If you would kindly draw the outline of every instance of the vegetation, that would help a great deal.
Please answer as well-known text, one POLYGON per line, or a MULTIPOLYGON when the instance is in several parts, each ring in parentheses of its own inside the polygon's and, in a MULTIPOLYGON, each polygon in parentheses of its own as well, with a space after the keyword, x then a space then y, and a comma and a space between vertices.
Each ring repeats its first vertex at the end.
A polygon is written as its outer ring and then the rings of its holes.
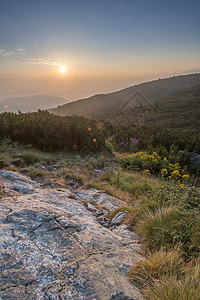
POLYGON ((151 126, 125 126, 121 130, 116 126, 80 117, 62 117, 50 115, 47 111, 38 113, 20 114, 4 113, 0 115, 1 135, 0 148, 0 168, 19 171, 40 182, 42 186, 65 187, 71 184, 75 188, 81 185, 98 188, 127 202, 127 204, 113 212, 110 218, 120 211, 127 211, 126 222, 130 229, 138 233, 143 244, 145 259, 137 262, 129 272, 129 278, 142 289, 146 299, 172 300, 200 299, 200 197, 199 175, 198 169, 190 164, 190 151, 200 153, 200 138, 198 130, 179 131, 151 126), (100 169, 101 177, 95 178, 95 169, 100 169), (110 157, 115 152, 115 161, 110 157))
POLYGON ((198 81, 198 85, 192 87, 188 89, 182 89, 170 95, 168 94, 167 98, 157 98, 155 102, 149 101, 149 93, 147 98, 143 98, 143 93, 140 95, 134 97, 132 101, 120 109, 113 112, 109 115, 102 115, 101 118, 105 120, 111 120, 115 124, 119 125, 120 128, 128 124, 132 126, 151 125, 157 126, 165 128, 177 129, 182 130, 183 128, 187 130, 189 129, 200 130, 200 86, 198 81))
POLYGON ((129 274, 130 280, 137 284, 144 292, 146 299, 200 299, 200 291, 199 286, 200 282, 199 269, 200 235, 200 220, 199 216, 200 212, 200 188, 192 186, 191 182, 186 181, 183 183, 167 178, 153 176, 148 172, 139 173, 131 170, 124 170, 119 167, 117 171, 107 172, 101 179, 106 181, 117 189, 128 192, 132 196, 129 200, 129 205, 120 208, 113 213, 112 216, 120 211, 126 211, 127 215, 126 222, 131 230, 137 232, 143 241, 143 246, 146 253, 146 259, 138 262, 131 270, 129 274))
POLYGON ((76 152, 89 153, 96 153, 107 150, 105 146, 105 138, 103 130, 97 128, 97 122, 81 117, 74 116, 72 117, 61 117, 52 115, 45 111, 39 111, 36 113, 21 114, 5 113, 0 114, 0 129, 1 127, 0 136, 2 138, 10 138, 11 140, 19 142, 26 145, 28 144, 41 150, 48 151, 64 151, 76 153, 76 152))
MULTIPOLYGON (((160 120, 162 121, 163 117, 162 112, 165 113, 164 123, 158 123, 161 125, 173 125, 173 120, 176 127, 184 124, 190 127, 191 123, 187 122, 183 114, 181 118, 181 124, 179 124, 179 109, 186 114, 187 118, 191 116, 191 111, 193 117, 192 122, 193 126, 200 123, 198 121, 199 118, 196 109, 197 108, 199 113, 199 105, 196 103, 191 101, 185 103, 187 104, 182 109, 179 100, 175 104, 179 107, 173 106, 170 109, 170 102, 166 108, 162 106, 158 106, 159 102, 165 103, 164 100, 169 97, 174 92, 192 87, 200 83, 200 74, 188 74, 190 75, 178 76, 174 76, 170 78, 161 79, 152 81, 129 87, 120 91, 112 93, 95 95, 88 98, 75 101, 49 110, 52 113, 63 116, 70 116, 74 114, 81 115, 90 118, 97 118, 100 120, 110 121, 115 123, 116 119, 120 125, 129 122, 136 125, 145 124, 157 124, 160 120), (188 107, 189 109, 189 114, 187 114, 188 107), (176 121, 178 121, 177 126, 176 125, 176 121)), ((186 96, 191 100, 190 94, 186 96)), ((183 95, 181 96, 175 96, 179 98, 184 96, 183 95)))
POLYGON ((144 125, 140 126, 136 126, 124 125, 122 129, 117 126, 113 126, 113 131, 112 142, 115 146, 115 150, 121 152, 128 152, 147 151, 151 153, 155 151, 160 155, 165 156, 172 155, 173 150, 175 156, 181 151, 188 150, 186 151, 200 153, 200 135, 198 130, 194 129, 183 130, 171 129, 167 129, 162 127, 156 126, 148 126, 144 125))

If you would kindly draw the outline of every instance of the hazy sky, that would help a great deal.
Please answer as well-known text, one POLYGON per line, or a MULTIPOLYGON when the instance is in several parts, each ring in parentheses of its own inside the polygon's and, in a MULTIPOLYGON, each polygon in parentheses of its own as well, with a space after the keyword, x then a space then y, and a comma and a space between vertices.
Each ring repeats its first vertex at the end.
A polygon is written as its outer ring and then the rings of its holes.
POLYGON ((200 0, 194 0, 167 0, 50 0, 0 0, 0 99, 12 95, 45 93, 64 97, 68 99, 76 99, 94 94, 112 91, 140 82, 183 73, 200 72, 200 0), (58 71, 61 65, 66 66, 67 71, 64 75, 58 71))

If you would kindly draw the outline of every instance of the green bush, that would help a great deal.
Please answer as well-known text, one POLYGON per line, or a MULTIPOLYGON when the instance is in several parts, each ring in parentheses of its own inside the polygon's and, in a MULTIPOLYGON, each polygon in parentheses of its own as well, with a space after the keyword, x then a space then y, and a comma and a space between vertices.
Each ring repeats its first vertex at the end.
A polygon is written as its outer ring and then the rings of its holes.
POLYGON ((26 152, 25 152, 20 155, 21 159, 23 159, 23 161, 24 161, 26 165, 32 165, 43 160, 43 157, 38 153, 34 151, 28 151, 26 152))
POLYGON ((12 160, 11 163, 15 166, 23 167, 24 165, 24 160, 20 158, 16 158, 12 160))
POLYGON ((181 211, 176 207, 163 207, 154 213, 150 212, 144 214, 142 219, 138 223, 137 227, 140 234, 145 237, 147 243, 148 243, 149 247, 155 249, 159 250, 163 245, 168 249, 173 246, 177 243, 181 242, 181 237, 185 232, 186 226, 185 222, 183 218, 185 217, 181 211))
POLYGON ((90 120, 83 117, 76 116, 68 117, 63 117, 50 114, 46 111, 39 111, 37 112, 24 114, 4 113, 0 114, 1 133, 0 138, 9 138, 13 141, 26 145, 32 145, 32 147, 45 151, 65 151, 75 153, 80 152, 85 154, 90 153, 98 153, 106 150, 105 140, 105 134, 103 130, 98 128, 98 123, 94 120, 90 120))

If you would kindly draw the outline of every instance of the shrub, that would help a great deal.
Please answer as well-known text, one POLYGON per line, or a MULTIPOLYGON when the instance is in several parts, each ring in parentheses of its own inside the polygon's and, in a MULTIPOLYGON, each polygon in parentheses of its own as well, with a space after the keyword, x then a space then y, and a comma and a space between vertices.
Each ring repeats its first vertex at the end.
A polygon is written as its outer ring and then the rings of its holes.
POLYGON ((155 212, 150 211, 145 213, 137 225, 138 231, 145 238, 147 243, 149 247, 155 249, 159 250, 163 246, 168 249, 174 245, 179 243, 184 242, 185 234, 188 232, 186 231, 187 225, 187 216, 183 214, 178 207, 174 206, 168 207, 162 207, 155 212))
POLYGON ((23 159, 26 165, 32 165, 36 163, 41 161, 42 159, 41 155, 36 152, 32 151, 28 151, 26 152, 25 152, 20 155, 21 159, 23 159))
POLYGON ((186 181, 189 179, 189 175, 184 173, 186 172, 181 168, 179 163, 177 162, 173 164, 166 157, 162 157, 158 155, 158 153, 154 151, 153 154, 149 154, 145 152, 139 152, 132 154, 128 154, 130 155, 125 154, 119 155, 119 161, 120 163, 123 167, 128 169, 137 171, 138 170, 151 173, 155 175, 159 175, 160 174, 163 178, 166 177, 175 181, 180 181, 178 180, 186 181))
POLYGON ((161 278, 163 279, 158 281, 154 285, 150 285, 146 288, 144 292, 145 294, 145 299, 152 300, 196 300, 200 299, 200 267, 198 263, 197 263, 195 267, 192 268, 190 267, 185 275, 181 278, 177 278, 177 276, 165 277, 161 278))
POLYGON ((181 256, 180 251, 176 249, 168 251, 167 252, 161 248, 160 250, 153 253, 149 255, 143 260, 137 261, 134 265, 129 272, 129 277, 131 281, 138 284, 143 287, 147 284, 153 284, 157 280, 164 276, 166 277, 175 276, 179 279, 185 272, 186 268, 186 264, 181 256))
POLYGON ((24 166, 24 162, 23 159, 19 158, 16 158, 11 161, 11 162, 14 166, 18 166, 23 167, 24 166))

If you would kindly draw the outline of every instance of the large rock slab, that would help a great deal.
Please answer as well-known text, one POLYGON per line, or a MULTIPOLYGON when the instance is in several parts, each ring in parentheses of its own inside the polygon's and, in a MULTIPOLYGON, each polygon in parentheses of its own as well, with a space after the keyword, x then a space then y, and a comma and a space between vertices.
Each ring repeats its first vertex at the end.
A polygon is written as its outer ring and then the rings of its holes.
MULTIPOLYGON (((29 179, 19 174, 12 172, 8 174, 1 171, 4 187, 11 190, 16 190, 16 184, 28 185, 29 192, 24 194, 24 189, 18 190, 18 194, 11 198, 7 195, 0 200, 1 217, 0 222, 0 274, 0 299, 70 299, 85 300, 129 299, 142 299, 140 292, 134 285, 130 283, 126 275, 131 265, 143 258, 138 254, 135 241, 118 234, 100 225, 93 214, 84 205, 80 200, 70 198, 70 190, 42 189, 29 179)), ((105 194, 100 201, 105 201, 105 194)))

